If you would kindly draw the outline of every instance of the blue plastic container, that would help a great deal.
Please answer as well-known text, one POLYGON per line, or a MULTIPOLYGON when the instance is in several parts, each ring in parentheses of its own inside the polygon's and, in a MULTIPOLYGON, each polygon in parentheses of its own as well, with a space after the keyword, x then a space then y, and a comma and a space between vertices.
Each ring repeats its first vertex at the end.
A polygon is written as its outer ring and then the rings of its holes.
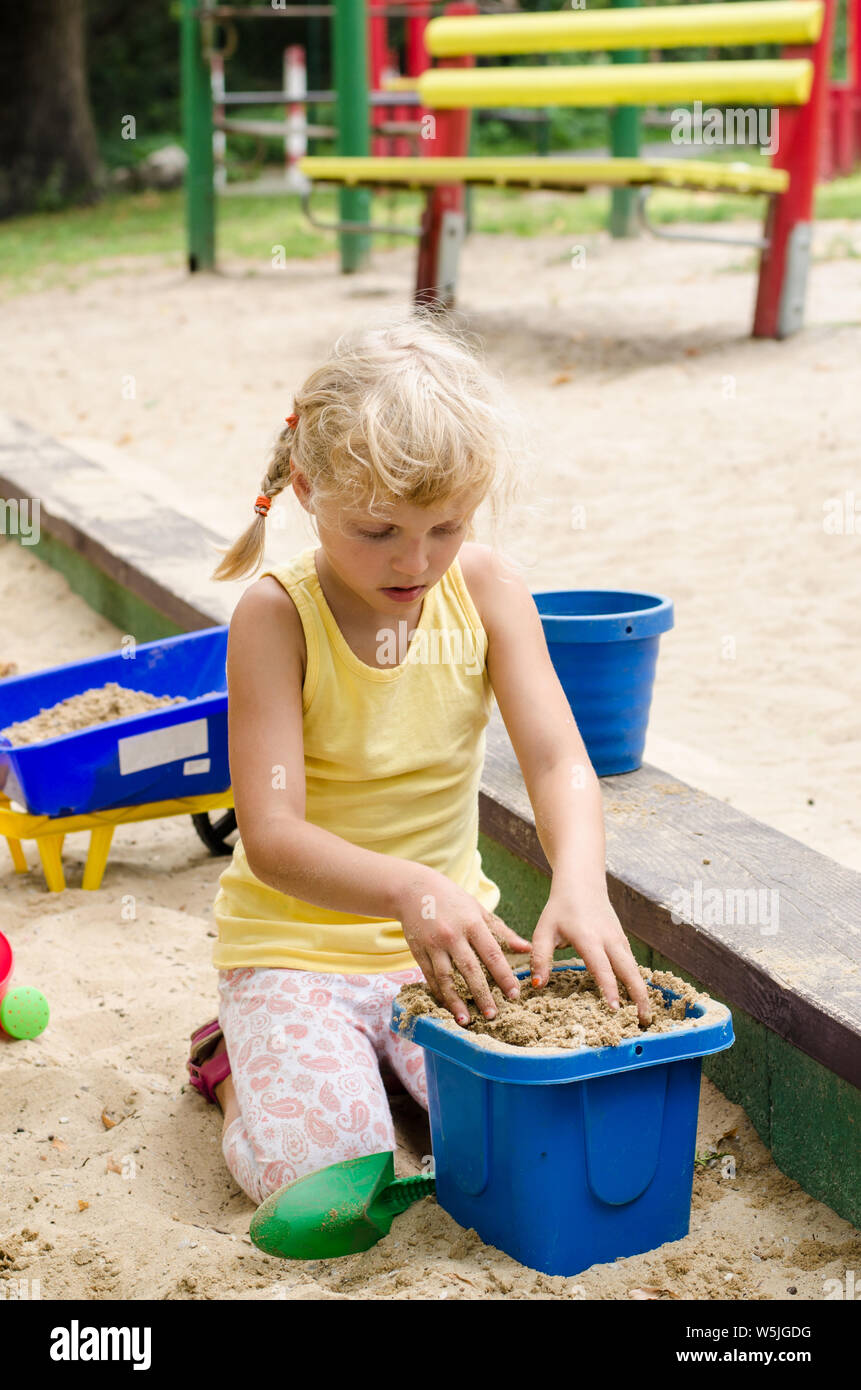
POLYGON ((228 625, 138 645, 132 658, 119 652, 0 682, 0 728, 25 720, 69 697, 110 682, 156 695, 183 695, 188 701, 20 747, 0 736, 0 787, 11 800, 21 803, 31 813, 57 817, 227 790, 231 783, 228 760, 226 656, 228 625))
MULTIPOLYGON (((730 1011, 715 1002, 716 1020, 698 1025, 704 1006, 689 1008, 689 1021, 664 1034, 642 1034, 614 1047, 547 1050, 481 1046, 460 1026, 421 1016, 410 1019, 405 1034, 424 1048, 437 1199, 455 1220, 522 1263, 549 1274, 570 1276, 596 1264, 639 1253, 686 1236, 689 1226, 702 1057, 729 1047, 734 1041, 730 1011)), ((403 1007, 394 1002, 391 1028, 396 1031, 403 1007)), ((668 1001, 679 996, 661 990, 668 1001)), ((586 969, 564 964, 555 969, 586 969)))
POLYGON ((633 771, 641 765, 651 700, 660 634, 673 627, 673 601, 658 595, 610 590, 560 590, 535 592, 533 596, 541 618, 548 649, 597 775, 604 776, 633 771))

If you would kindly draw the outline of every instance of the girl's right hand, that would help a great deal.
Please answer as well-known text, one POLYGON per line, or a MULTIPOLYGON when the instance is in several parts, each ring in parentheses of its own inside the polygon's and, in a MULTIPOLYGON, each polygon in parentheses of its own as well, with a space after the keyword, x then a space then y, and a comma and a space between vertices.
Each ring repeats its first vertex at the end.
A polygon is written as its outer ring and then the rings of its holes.
POLYGON ((510 950, 530 953, 532 945, 507 926, 498 916, 486 909, 468 892, 455 884, 443 874, 423 866, 414 866, 416 870, 401 896, 399 915, 405 939, 424 976, 433 997, 451 1012, 459 1023, 469 1024, 468 1012, 456 989, 452 971, 455 965, 469 986, 474 1001, 485 1017, 494 1018, 496 1009, 488 982, 479 962, 483 961, 504 994, 511 999, 519 997, 519 983, 505 957, 500 942, 510 950))

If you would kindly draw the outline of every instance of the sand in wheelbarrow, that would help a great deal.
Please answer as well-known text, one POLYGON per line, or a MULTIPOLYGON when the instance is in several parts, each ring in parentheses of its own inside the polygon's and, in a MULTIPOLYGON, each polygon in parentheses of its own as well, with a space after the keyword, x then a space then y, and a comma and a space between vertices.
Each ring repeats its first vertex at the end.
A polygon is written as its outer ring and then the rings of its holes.
POLYGON ((94 726, 187 701, 187 696, 155 695, 145 691, 123 687, 115 682, 108 682, 103 687, 92 688, 63 700, 26 720, 14 723, 0 731, 16 747, 58 737, 94 726))

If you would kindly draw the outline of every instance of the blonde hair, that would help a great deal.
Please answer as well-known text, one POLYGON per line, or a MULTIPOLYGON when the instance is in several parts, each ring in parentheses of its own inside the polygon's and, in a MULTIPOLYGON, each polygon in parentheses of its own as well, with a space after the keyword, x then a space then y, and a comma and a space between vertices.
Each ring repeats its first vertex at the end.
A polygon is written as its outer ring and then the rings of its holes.
MULTIPOLYGON (((523 479, 512 448, 513 437, 522 433, 523 417, 509 406, 502 382, 464 331, 441 325, 431 309, 419 308, 339 337, 327 361, 310 375, 294 396, 295 427, 286 423, 275 444, 259 491, 270 500, 291 484, 290 459, 308 480, 311 511, 328 519, 351 507, 376 517, 398 501, 432 507, 465 495, 490 500, 493 539, 523 479)), ((259 569, 265 548, 265 517, 259 514, 230 547, 220 548, 223 558, 211 577, 216 580, 238 579, 259 569)), ((475 539, 472 521, 464 539, 475 539)))

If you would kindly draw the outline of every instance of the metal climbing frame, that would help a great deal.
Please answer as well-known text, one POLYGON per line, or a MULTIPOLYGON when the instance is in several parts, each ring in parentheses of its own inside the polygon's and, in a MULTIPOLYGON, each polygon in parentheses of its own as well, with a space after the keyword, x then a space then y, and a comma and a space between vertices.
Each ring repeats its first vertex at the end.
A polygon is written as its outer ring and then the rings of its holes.
MULTIPOLYGON (((213 134, 239 133, 286 136, 289 123, 242 121, 226 115, 226 107, 246 105, 335 102, 337 122, 324 133, 336 135, 338 155, 355 157, 369 154, 372 137, 378 154, 380 135, 402 139, 421 130, 421 111, 413 94, 382 91, 382 80, 391 73, 393 54, 387 46, 386 21, 393 17, 406 18, 407 69, 415 77, 429 63, 422 37, 427 23, 435 11, 456 12, 438 0, 405 0, 401 4, 378 0, 337 0, 337 4, 281 4, 244 6, 181 0, 180 22, 183 129, 188 161, 186 188, 187 257, 190 271, 214 269, 216 256, 215 188, 224 186, 223 164, 217 168, 213 154, 213 134), (223 61, 234 51, 238 40, 237 21, 280 18, 330 22, 334 92, 308 91, 300 98, 285 92, 229 93, 223 90, 223 61), (222 73, 216 96, 218 115, 213 112, 212 65, 220 57, 215 45, 217 29, 224 29, 228 41, 221 53, 222 73), (385 119, 385 107, 392 108, 390 121, 385 119)), ((342 271, 358 270, 370 248, 371 189, 344 187, 339 192, 339 229, 342 271)), ((505 12, 504 0, 481 0, 484 13, 505 12)), ((394 153, 408 153, 406 146, 397 145, 394 153)), ((465 13, 478 13, 478 8, 467 6, 465 13)))

